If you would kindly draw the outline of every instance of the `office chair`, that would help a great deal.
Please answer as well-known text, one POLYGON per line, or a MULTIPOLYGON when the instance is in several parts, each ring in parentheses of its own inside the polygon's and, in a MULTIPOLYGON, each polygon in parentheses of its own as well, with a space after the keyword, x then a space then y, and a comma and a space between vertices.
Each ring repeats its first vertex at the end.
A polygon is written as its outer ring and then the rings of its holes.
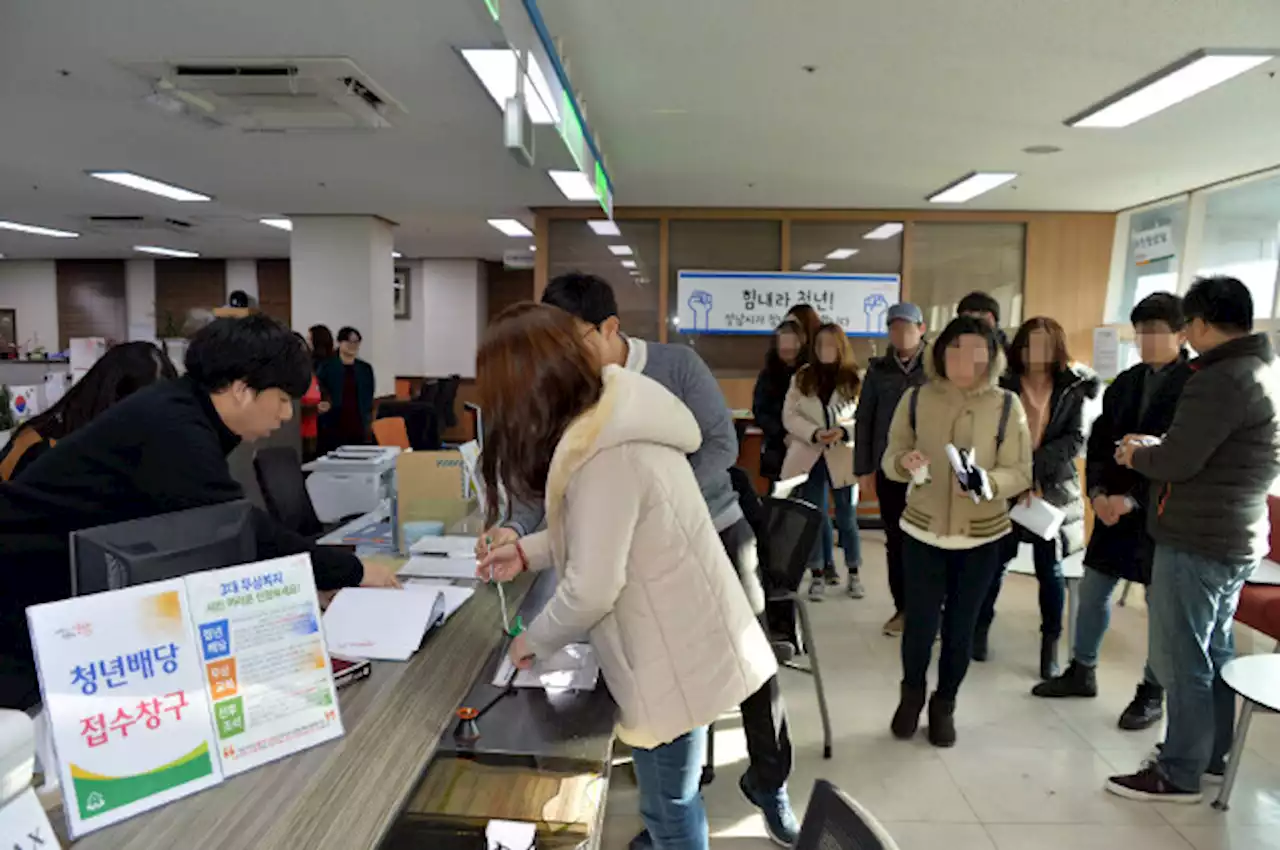
POLYGON ((384 402, 378 406, 377 419, 398 417, 403 418, 410 446, 415 450, 435 451, 441 449, 440 430, 437 414, 433 405, 420 400, 405 401, 401 400, 384 402))
POLYGON ((273 447, 257 450, 253 460, 255 474, 267 511, 275 520, 296 533, 311 538, 322 536, 328 529, 318 518, 306 487, 300 460, 295 450, 289 447, 273 447))
POLYGON ((455 374, 440 380, 436 405, 442 430, 452 429, 457 426, 458 422, 455 406, 461 379, 460 375, 455 374))
POLYGON ((874 816, 828 781, 819 779, 815 783, 794 850, 899 850, 898 845, 874 816))
POLYGON ((374 420, 373 425, 373 433, 378 446, 395 446, 407 451, 412 448, 405 422, 404 417, 385 417, 374 420))

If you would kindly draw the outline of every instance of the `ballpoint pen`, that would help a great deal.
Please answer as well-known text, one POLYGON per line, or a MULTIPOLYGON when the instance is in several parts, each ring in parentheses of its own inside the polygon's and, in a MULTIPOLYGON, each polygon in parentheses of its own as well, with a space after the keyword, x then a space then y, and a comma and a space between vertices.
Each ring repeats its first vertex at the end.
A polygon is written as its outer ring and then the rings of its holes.
MULTIPOLYGON (((502 582, 496 582, 505 634, 510 637, 514 637, 522 632, 522 624, 518 615, 514 630, 510 621, 502 582)), ((490 554, 492 541, 490 535, 484 538, 486 558, 490 554)), ((490 581, 494 583, 493 566, 490 565, 490 581)))

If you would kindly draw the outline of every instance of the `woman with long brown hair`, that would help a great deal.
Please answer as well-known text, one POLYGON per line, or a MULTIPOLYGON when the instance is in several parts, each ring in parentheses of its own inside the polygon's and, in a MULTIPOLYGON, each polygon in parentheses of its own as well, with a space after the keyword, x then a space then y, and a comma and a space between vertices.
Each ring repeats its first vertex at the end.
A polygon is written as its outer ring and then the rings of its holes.
POLYGON ((640 374, 600 363, 567 312, 526 302, 507 309, 489 330, 477 357, 477 380, 485 416, 483 467, 488 525, 499 524, 499 487, 515 501, 543 500, 548 529, 496 548, 480 561, 477 577, 507 582, 525 570, 555 569, 559 579, 554 597, 508 650, 513 663, 524 669, 586 633, 620 712, 618 735, 632 746, 643 820, 656 846, 705 850, 710 842, 699 786, 708 723, 759 690, 777 669, 771 648, 753 613, 715 528, 687 458, 700 445, 700 428, 687 407, 656 382, 640 374))
POLYGON ((823 325, 815 335, 812 360, 795 374, 784 404, 783 421, 788 433, 788 447, 781 474, 783 481, 808 474, 807 482, 798 489, 797 496, 817 506, 824 516, 820 548, 815 554, 809 591, 811 599, 822 599, 825 585, 839 582, 834 562, 834 540, 830 521, 826 520, 828 487, 835 503, 836 523, 848 573, 847 593, 856 599, 866 595, 858 574, 861 561, 860 540, 854 507, 857 479, 854 473, 854 422, 861 381, 852 348, 843 329, 838 324, 823 325))

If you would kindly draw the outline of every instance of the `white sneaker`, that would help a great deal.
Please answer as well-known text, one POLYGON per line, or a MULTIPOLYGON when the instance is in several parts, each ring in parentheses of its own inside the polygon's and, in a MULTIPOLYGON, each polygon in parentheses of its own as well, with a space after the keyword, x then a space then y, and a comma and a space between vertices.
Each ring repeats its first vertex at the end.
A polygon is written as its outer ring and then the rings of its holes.
POLYGON ((851 598, 860 599, 865 596, 865 590, 859 578, 858 574, 851 574, 848 579, 847 588, 847 593, 851 598))
POLYGON ((808 596, 810 601, 818 602, 823 600, 825 592, 825 579, 819 575, 811 579, 808 591, 808 596))

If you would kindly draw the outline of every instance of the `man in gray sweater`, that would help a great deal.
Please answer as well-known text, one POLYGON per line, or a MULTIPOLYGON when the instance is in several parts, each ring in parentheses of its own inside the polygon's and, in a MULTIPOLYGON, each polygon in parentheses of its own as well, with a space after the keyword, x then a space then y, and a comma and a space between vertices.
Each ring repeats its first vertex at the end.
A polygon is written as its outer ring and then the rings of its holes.
MULTIPOLYGON (((700 428, 703 443, 688 457, 716 528, 757 616, 762 615, 766 598, 760 582, 756 538, 743 513, 728 472, 738 459, 738 443, 732 419, 718 382, 700 356, 688 346, 647 342, 621 334, 615 293, 607 282, 593 275, 570 273, 552 280, 541 300, 574 315, 587 342, 596 350, 603 365, 615 365, 646 375, 664 386, 691 410, 700 428)), ((784 846, 791 846, 798 836, 799 825, 790 804, 786 785, 792 766, 792 750, 780 687, 776 675, 741 706, 750 763, 739 784, 744 795, 763 812, 770 836, 784 846)), ((493 545, 536 531, 544 522, 543 504, 513 504, 505 527, 488 533, 493 545)), ((631 845, 634 850, 652 845, 644 832, 631 845)))
POLYGON ((1127 435, 1116 449, 1116 461, 1152 480, 1154 509, 1148 512, 1148 526, 1156 544, 1148 603, 1150 664, 1167 697, 1167 732, 1158 758, 1134 775, 1111 777, 1106 790, 1132 800, 1198 803, 1203 775, 1222 775, 1233 738, 1234 695, 1221 679, 1221 670, 1234 655, 1232 623, 1244 582, 1270 547, 1267 496, 1280 474, 1280 370, 1267 334, 1253 334, 1253 302, 1247 287, 1235 278, 1215 277, 1196 281, 1182 302, 1188 342, 1199 352, 1166 435, 1127 435))

